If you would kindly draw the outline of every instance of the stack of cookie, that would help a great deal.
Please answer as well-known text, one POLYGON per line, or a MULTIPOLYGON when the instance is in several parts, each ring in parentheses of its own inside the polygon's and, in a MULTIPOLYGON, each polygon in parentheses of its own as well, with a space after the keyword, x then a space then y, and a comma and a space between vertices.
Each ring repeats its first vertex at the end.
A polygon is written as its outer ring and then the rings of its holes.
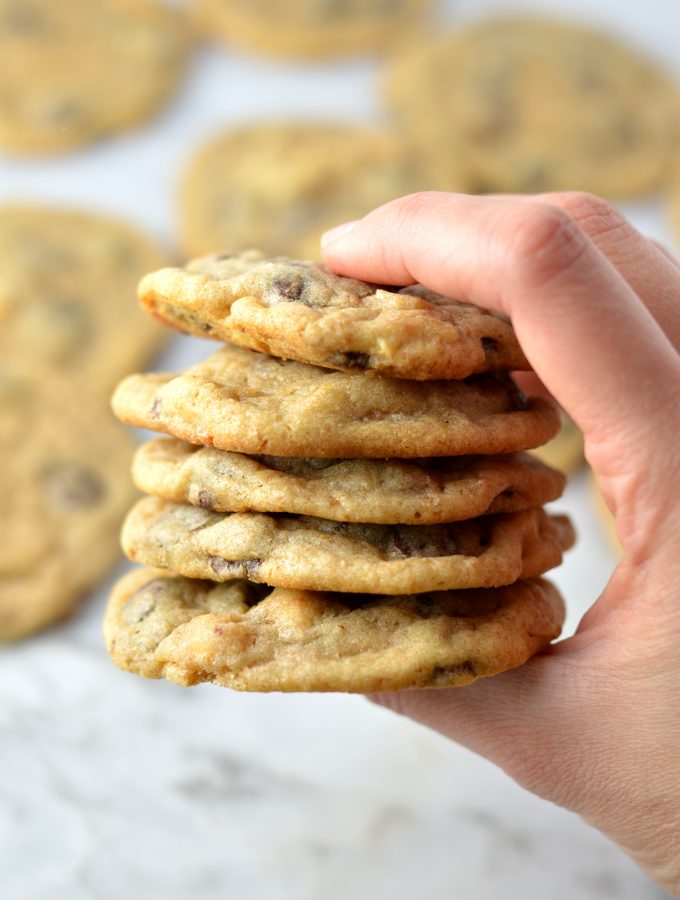
POLYGON ((563 491, 564 476, 523 452, 550 439, 560 426, 557 413, 545 400, 524 398, 505 370, 528 367, 509 323, 500 317, 432 293, 419 286, 387 290, 330 273, 312 264, 249 253, 203 257, 183 269, 163 269, 143 279, 142 304, 158 319, 180 330, 229 342, 225 347, 184 373, 133 375, 120 384, 113 398, 114 412, 125 422, 171 435, 142 445, 133 466, 134 482, 148 495, 132 509, 122 532, 127 556, 155 568, 132 571, 115 587, 104 627, 109 649, 117 665, 148 677, 166 677, 184 685, 210 681, 242 690, 367 691, 460 685, 523 663, 559 634, 564 608, 555 588, 539 576, 558 564, 574 537, 569 521, 541 509, 563 491))

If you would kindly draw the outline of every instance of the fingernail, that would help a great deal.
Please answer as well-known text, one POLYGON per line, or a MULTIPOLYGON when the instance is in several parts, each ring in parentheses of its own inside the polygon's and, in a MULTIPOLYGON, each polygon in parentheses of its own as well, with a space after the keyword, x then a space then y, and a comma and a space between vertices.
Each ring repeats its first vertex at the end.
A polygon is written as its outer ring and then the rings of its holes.
POLYGON ((354 228, 358 221, 356 220, 345 223, 326 231, 321 238, 321 247, 324 248, 350 232, 354 228))

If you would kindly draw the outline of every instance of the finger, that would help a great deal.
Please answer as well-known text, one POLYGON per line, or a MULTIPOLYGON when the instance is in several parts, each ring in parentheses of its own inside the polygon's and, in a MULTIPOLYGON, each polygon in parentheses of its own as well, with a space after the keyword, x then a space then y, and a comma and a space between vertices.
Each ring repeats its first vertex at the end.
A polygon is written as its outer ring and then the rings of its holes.
POLYGON ((535 197, 513 196, 518 202, 532 203, 538 202, 562 208, 583 228, 598 249, 604 254, 643 301, 676 349, 680 349, 680 268, 677 261, 666 248, 641 234, 625 216, 607 201, 592 194, 581 192, 544 193, 535 197))
POLYGON ((634 455, 637 467, 646 465, 658 477, 675 454, 663 454, 659 445, 675 439, 673 432, 677 425, 678 357, 655 320, 627 282, 569 214, 549 204, 450 194, 424 193, 402 198, 374 211, 324 247, 324 260, 334 270, 367 280, 396 284, 420 282, 437 291, 510 315, 521 345, 540 378, 587 436, 594 466, 616 458, 618 470, 608 474, 625 476, 634 455), (650 429, 658 434, 658 442, 649 442, 650 429))

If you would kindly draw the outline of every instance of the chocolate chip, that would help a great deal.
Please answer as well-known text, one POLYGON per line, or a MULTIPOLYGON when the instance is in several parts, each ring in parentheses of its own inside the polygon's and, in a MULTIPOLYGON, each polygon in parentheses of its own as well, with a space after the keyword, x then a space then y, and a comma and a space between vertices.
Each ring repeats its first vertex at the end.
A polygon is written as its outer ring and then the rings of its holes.
POLYGON ((33 32, 44 30, 44 23, 35 9, 28 8, 21 3, 17 3, 6 10, 2 17, 1 25, 8 30, 20 34, 30 34, 33 32))
POLYGON ((499 347, 498 341, 492 338, 486 337, 481 338, 481 344, 485 354, 487 357, 498 353, 499 347))
POLYGON ((197 495, 198 505, 203 508, 210 509, 214 509, 215 499, 213 495, 209 492, 205 490, 200 490, 197 495))
POLYGON ((273 290, 278 300, 282 299, 294 302, 300 300, 305 288, 305 279, 299 275, 294 275, 286 277, 281 277, 273 280, 272 285, 273 290))
POLYGON ((462 663, 451 666, 438 666, 433 669, 430 680, 430 684, 434 685, 441 684, 446 684, 451 682, 457 680, 459 676, 476 676, 476 666, 472 660, 467 660, 462 663))
POLYGON ((69 511, 94 506, 101 501, 105 493, 105 488, 101 478, 90 469, 78 463, 66 462, 50 462, 41 468, 40 477, 43 482, 50 502, 55 506, 63 510, 69 511))
POLYGON ((366 370, 370 367, 370 355, 366 353, 349 351, 344 353, 338 353, 330 355, 328 359, 329 364, 345 368, 366 370))
POLYGON ((261 559, 227 560, 217 556, 212 556, 208 558, 208 562, 211 568, 216 575, 221 578, 225 575, 229 575, 235 578, 251 578, 255 576, 261 564, 261 559))

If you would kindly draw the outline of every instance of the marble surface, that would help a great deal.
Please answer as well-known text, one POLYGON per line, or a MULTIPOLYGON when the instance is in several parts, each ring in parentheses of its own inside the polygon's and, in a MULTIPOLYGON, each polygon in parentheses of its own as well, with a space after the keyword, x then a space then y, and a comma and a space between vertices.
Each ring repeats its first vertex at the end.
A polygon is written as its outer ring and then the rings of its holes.
MULTIPOLYGON (((663 896, 615 847, 573 815, 529 795, 490 764, 430 732, 353 696, 244 696, 209 686, 185 689, 120 673, 112 666, 101 644, 100 629, 106 587, 90 599, 76 619, 22 644, 0 650, 0 896, 5 900, 187 900, 308 900, 346 898, 508 900, 547 895, 554 900, 638 900, 663 896)), ((206 50, 195 63, 175 105, 152 126, 64 160, 25 162, 0 159, 0 201, 12 197, 59 200, 124 214, 172 242, 176 177, 194 141, 226 122, 276 113, 369 119, 380 115, 374 84, 377 66, 369 62, 316 67, 278 66, 206 50)), ((578 13, 631 36, 677 67, 678 0, 513 3, 460 0, 451 10, 462 16, 510 6, 578 13)), ((559 507, 574 516, 580 542, 556 577, 569 602, 568 634, 606 581, 615 563, 591 510, 586 476, 576 475, 559 507)), ((210 351, 206 343, 178 338, 158 366, 176 367, 201 358, 210 351)), ((640 227, 662 239, 669 239, 659 206, 641 205, 628 209, 640 227)))

